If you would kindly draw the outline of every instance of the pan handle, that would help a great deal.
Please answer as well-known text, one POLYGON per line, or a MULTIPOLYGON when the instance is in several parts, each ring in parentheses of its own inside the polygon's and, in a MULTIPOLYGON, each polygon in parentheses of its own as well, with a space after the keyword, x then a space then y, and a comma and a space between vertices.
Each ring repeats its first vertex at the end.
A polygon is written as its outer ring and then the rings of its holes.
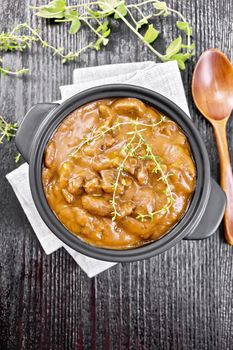
POLYGON ((226 206, 226 196, 224 192, 214 179, 211 179, 211 190, 209 200, 206 209, 200 222, 193 232, 188 236, 183 239, 190 240, 196 240, 205 239, 209 237, 214 234, 222 221, 226 206))
POLYGON ((52 111, 60 104, 54 103, 40 103, 33 106, 28 112, 21 123, 19 128, 16 134, 16 146, 19 151, 22 155, 25 160, 29 163, 31 149, 31 145, 34 137, 39 127, 42 122, 48 115, 52 111))

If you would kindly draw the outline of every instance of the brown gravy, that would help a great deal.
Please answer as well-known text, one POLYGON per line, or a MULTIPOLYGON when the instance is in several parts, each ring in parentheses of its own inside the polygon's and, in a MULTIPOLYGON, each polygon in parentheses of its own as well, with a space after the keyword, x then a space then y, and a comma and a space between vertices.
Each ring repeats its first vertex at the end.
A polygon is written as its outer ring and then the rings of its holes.
POLYGON ((48 143, 44 156, 42 178, 45 195, 51 208, 63 225, 69 230, 91 245, 114 249, 124 249, 142 245, 150 241, 157 240, 178 223, 188 208, 195 187, 196 171, 187 139, 177 124, 148 105, 139 100, 131 98, 120 98, 95 101, 79 108, 67 116, 57 129, 48 143))

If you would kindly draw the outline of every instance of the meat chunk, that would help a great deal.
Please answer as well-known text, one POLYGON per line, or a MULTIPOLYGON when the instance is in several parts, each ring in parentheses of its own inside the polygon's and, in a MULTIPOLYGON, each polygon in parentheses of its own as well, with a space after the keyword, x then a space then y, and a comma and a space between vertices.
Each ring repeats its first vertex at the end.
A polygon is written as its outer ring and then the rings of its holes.
POLYGON ((107 199, 102 197, 97 197, 89 195, 83 195, 82 198, 82 202, 83 208, 87 210, 89 212, 96 215, 103 216, 109 215, 112 211, 112 207, 110 202, 111 201, 107 199))
POLYGON ((144 214, 144 215, 149 213, 155 211, 156 205, 156 200, 154 190, 151 188, 145 187, 147 188, 139 188, 134 195, 133 200, 136 206, 135 211, 136 214, 144 214))
POLYGON ((126 116, 130 116, 136 118, 138 118, 143 117, 146 111, 146 107, 144 103, 141 101, 137 99, 133 98, 121 98, 123 99, 119 99, 112 104, 112 108, 117 114, 126 116))
POLYGON ((125 170, 131 174, 132 175, 134 175, 137 168, 138 163, 137 159, 131 157, 127 159, 124 165, 124 170, 125 170))
POLYGON ((70 203, 74 202, 75 198, 68 190, 64 189, 62 189, 62 193, 66 201, 66 202, 70 204, 70 203))
POLYGON ((82 176, 77 176, 75 177, 70 179, 68 183, 68 190, 70 193, 78 195, 82 193, 82 187, 84 180, 82 176))
POLYGON ((135 204, 131 202, 128 202, 124 203, 120 205, 119 206, 118 211, 120 215, 120 217, 124 217, 130 215, 135 207, 135 204))
POLYGON ((103 169, 108 169, 112 167, 112 163, 111 159, 103 155, 98 155, 100 156, 96 156, 93 160, 92 158, 91 164, 90 164, 93 170, 97 171, 97 172, 102 170, 103 169))
POLYGON ((85 182, 84 187, 84 188, 86 192, 86 193, 91 194, 101 194, 101 187, 99 181, 100 180, 96 177, 92 179, 85 182))
POLYGON ((48 168, 51 168, 53 164, 55 159, 56 149, 56 145, 54 141, 52 140, 50 140, 46 148, 44 159, 45 166, 48 168))
MULTIPOLYGON (((116 171, 112 170, 101 170, 100 172, 102 179, 102 189, 107 193, 113 193, 114 191, 114 185, 116 181, 117 173, 116 171)), ((116 194, 122 194, 124 191, 124 185, 119 181, 117 185, 116 194)))
POLYGON ((102 180, 102 189, 107 193, 113 193, 114 189, 113 186, 115 181, 115 177, 116 177, 114 172, 112 171, 114 170, 101 170, 100 173, 102 180))
POLYGON ((91 215, 87 213, 87 211, 78 207, 74 207, 73 210, 75 214, 75 218, 77 223, 81 226, 84 227, 88 222, 92 220, 92 216, 91 215))
POLYGON ((136 235, 141 237, 145 239, 148 239, 152 234, 154 230, 154 223, 149 220, 142 222, 136 219, 129 216, 124 218, 120 221, 119 222, 122 228, 127 230, 129 232, 136 235))
POLYGON ((110 127, 112 124, 116 116, 116 114, 109 106, 105 105, 100 105, 99 108, 99 113, 101 118, 104 119, 104 124, 101 124, 101 126, 103 126, 110 127))
POLYGON ((51 169, 45 168, 43 168, 42 173, 42 175, 43 185, 46 186, 49 184, 52 178, 53 174, 50 170, 51 169))
POLYGON ((172 167, 170 171, 172 175, 171 174, 171 178, 170 182, 172 182, 175 187, 176 192, 181 193, 191 193, 193 190, 194 175, 189 171, 184 169, 182 170, 178 168, 172 167))
POLYGON ((65 161, 61 166, 58 172, 59 174, 59 183, 61 188, 67 187, 69 178, 70 178, 70 174, 72 173, 73 165, 71 161, 65 161))
POLYGON ((157 123, 162 119, 162 115, 157 111, 156 111, 150 107, 146 109, 145 118, 149 120, 151 124, 157 123))
POLYGON ((146 185, 148 182, 149 177, 148 172, 144 165, 142 164, 144 163, 140 163, 139 168, 137 171, 137 179, 139 184, 142 185, 146 185))

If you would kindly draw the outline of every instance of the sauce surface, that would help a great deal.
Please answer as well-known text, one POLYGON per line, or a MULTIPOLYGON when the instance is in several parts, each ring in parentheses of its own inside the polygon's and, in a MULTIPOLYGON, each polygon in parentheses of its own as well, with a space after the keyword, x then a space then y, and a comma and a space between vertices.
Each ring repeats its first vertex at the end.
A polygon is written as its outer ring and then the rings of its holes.
POLYGON ((142 245, 148 242, 159 239, 180 221, 187 209, 195 189, 196 171, 187 139, 177 124, 150 106, 135 98, 121 98, 94 101, 75 110, 63 120, 49 141, 45 151, 42 178, 44 190, 49 205, 62 224, 69 230, 91 245, 114 249, 126 249, 142 245))

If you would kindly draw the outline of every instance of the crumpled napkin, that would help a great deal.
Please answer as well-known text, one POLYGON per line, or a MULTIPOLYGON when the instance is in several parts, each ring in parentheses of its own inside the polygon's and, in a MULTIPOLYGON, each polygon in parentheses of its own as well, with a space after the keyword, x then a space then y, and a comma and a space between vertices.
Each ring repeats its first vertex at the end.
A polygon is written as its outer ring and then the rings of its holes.
MULTIPOLYGON (((132 84, 145 87, 156 91, 172 100, 184 110, 189 115, 188 107, 179 69, 176 62, 161 63, 157 64, 153 62, 144 62, 120 64, 108 65, 78 69, 75 69, 73 73, 73 84, 60 87, 62 100, 66 100, 73 95, 88 88, 100 85, 114 83, 121 83, 132 84)), ((75 251, 66 245, 53 234, 42 220, 34 204, 30 190, 28 174, 28 164, 26 162, 6 176, 14 191, 30 223, 46 254, 50 254, 63 246, 90 278, 113 266, 116 263, 102 261, 91 258, 75 251)))

